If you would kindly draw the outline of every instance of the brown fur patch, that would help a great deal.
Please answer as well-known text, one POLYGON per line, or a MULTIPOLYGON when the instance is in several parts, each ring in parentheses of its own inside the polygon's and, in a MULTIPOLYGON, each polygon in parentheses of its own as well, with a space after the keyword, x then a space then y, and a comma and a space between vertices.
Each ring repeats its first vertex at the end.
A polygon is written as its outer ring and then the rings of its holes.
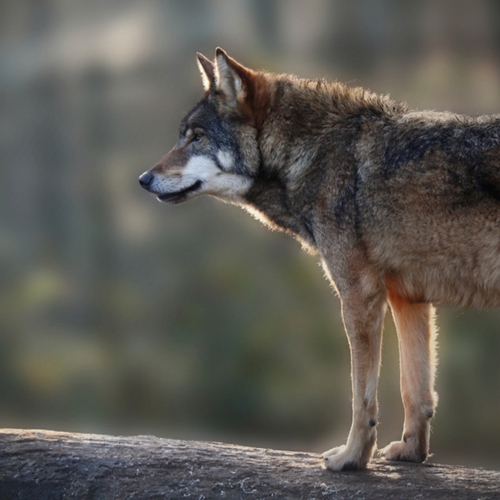
POLYGON ((245 82, 246 88, 246 97, 243 103, 240 104, 240 112, 248 121, 248 123, 255 127, 258 131, 262 130, 263 124, 269 112, 272 102, 272 84, 264 74, 255 73, 251 73, 246 76, 245 82))

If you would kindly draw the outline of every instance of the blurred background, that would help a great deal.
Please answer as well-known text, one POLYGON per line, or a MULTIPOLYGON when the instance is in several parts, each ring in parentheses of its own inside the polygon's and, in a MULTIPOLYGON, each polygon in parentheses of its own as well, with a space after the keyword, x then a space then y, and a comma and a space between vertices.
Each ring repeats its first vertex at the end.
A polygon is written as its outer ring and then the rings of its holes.
MULTIPOLYGON (((0 268, 0 426, 126 434, 153 433, 162 437, 208 439, 255 445, 321 451, 345 441, 350 423, 349 351, 340 319, 338 303, 314 257, 306 255, 290 237, 268 231, 242 211, 206 197, 181 206, 162 205, 140 188, 136 177, 155 163, 176 142, 179 120, 203 93, 195 59, 196 50, 212 56, 218 44, 248 67, 347 81, 409 102, 411 106, 476 114, 500 112, 500 3, 495 0, 232 0, 140 0, 4 0, 0 2, 0 268)), ((440 399, 431 442, 436 461, 500 468, 500 313, 439 308, 440 360, 437 387, 440 399)), ((397 343, 390 314, 386 322, 380 398, 379 446, 400 438, 403 418, 399 389, 397 343)))

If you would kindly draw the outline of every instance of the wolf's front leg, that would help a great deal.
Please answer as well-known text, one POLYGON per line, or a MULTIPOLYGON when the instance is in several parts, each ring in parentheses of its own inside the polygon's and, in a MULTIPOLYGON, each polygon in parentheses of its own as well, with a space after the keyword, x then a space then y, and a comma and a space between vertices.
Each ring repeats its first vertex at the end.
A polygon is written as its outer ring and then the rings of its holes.
POLYGON ((403 437, 401 441, 393 442, 381 451, 387 460, 395 460, 421 462, 425 460, 429 451, 430 420, 433 415, 437 400, 433 387, 435 372, 435 331, 433 318, 434 314, 433 308, 430 304, 422 303, 411 303, 389 291, 389 299, 397 329, 400 353, 401 391, 405 413, 403 437))
POLYGON ((372 456, 376 446, 377 404, 377 386, 379 374, 382 328, 382 324, 385 311, 385 291, 380 289, 374 282, 374 287, 368 287, 366 282, 361 286, 357 286, 341 297, 343 318, 351 350, 351 367, 353 398, 353 419, 346 445, 329 450, 323 454, 325 465, 328 469, 336 471, 347 470, 355 470, 365 468, 372 456))

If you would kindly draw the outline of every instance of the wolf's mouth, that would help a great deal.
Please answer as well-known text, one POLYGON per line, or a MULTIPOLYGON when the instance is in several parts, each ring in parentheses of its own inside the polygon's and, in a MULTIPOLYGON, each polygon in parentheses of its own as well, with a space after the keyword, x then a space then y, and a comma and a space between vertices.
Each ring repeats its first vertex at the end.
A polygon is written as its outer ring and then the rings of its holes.
POLYGON ((166 193, 157 197, 160 201, 172 203, 178 203, 184 201, 187 195, 200 189, 202 185, 202 181, 198 180, 195 183, 188 187, 176 192, 172 192, 166 193))

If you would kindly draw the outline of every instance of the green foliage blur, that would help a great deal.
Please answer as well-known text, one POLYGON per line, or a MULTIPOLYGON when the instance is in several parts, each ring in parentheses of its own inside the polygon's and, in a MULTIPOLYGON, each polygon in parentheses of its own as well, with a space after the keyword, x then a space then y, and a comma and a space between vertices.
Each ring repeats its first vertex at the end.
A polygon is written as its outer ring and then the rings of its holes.
MULTIPOLYGON (((155 163, 175 143, 180 119, 202 94, 194 52, 211 55, 218 44, 249 67, 348 81, 409 102, 412 107, 472 113, 500 112, 500 3, 491 0, 421 1, 404 0, 220 1, 145 0, 141 2, 18 0, 0 3, 0 334, 0 426, 114 433, 153 433, 167 437, 211 439, 319 451, 344 442, 350 423, 349 354, 337 302, 315 257, 308 256, 289 237, 268 231, 242 211, 208 198, 173 207, 159 204, 139 187, 136 177, 155 163)), ((500 314, 439 308, 440 358, 437 387, 441 396, 431 441, 436 460, 500 468, 500 314)), ((399 393, 397 341, 390 316, 386 323, 380 398, 379 446, 400 438, 403 416, 399 393)))

